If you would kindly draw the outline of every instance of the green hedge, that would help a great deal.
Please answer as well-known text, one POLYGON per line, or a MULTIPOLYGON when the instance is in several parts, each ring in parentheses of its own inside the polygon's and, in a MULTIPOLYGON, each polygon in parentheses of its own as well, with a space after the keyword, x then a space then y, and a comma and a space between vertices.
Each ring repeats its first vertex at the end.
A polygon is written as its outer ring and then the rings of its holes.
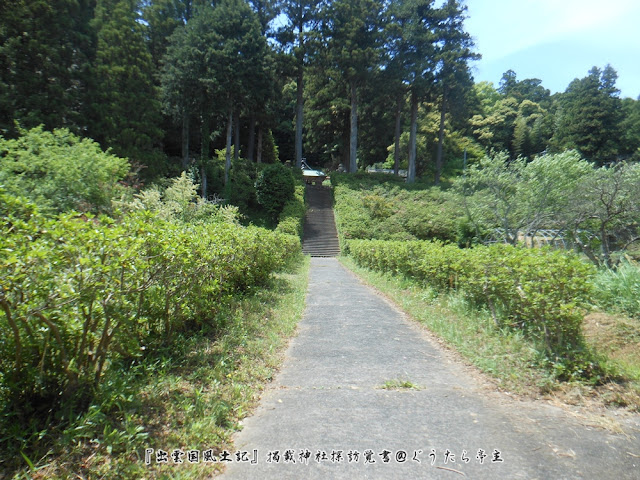
POLYGON ((490 308, 498 327, 507 326, 521 328, 540 342, 548 353, 564 351, 580 347, 582 341, 581 329, 584 310, 593 294, 591 280, 595 273, 595 269, 570 253, 543 248, 534 250, 502 245, 464 249, 436 242, 411 241, 403 242, 366 240, 349 241, 349 253, 360 266, 406 276, 440 291, 452 289, 462 291, 469 301, 490 308))
POLYGON ((133 212, 117 220, 104 216, 66 214, 51 218, 40 215, 34 206, 0 192, 0 371, 5 372, 0 389, 2 395, 16 402, 26 398, 53 397, 60 400, 90 396, 110 362, 116 358, 140 356, 151 338, 166 337, 195 325, 215 322, 217 312, 227 298, 260 283, 301 250, 297 237, 253 227, 245 228, 228 222, 191 225, 164 221, 149 212, 133 212))

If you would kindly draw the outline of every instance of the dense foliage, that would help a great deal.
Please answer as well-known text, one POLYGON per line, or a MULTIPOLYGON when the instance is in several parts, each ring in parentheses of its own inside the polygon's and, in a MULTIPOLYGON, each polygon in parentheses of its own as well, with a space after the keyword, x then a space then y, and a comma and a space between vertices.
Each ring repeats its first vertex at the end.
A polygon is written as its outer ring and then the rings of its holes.
POLYGON ((541 155, 529 163, 521 157, 510 162, 505 154, 486 157, 454 182, 470 222, 477 232, 485 231, 485 238, 515 244, 525 241, 530 245, 542 241, 559 244, 567 248, 573 247, 587 255, 593 263, 610 267, 616 263, 621 253, 640 239, 640 205, 637 200, 640 196, 640 163, 619 163, 614 166, 596 168, 572 150, 561 154, 541 155))
POLYGON ((0 184, 6 191, 15 195, 29 198, 43 209, 53 212, 61 212, 73 209, 95 213, 109 211, 111 207, 111 200, 117 193, 119 181, 125 178, 129 170, 129 164, 125 159, 103 152, 98 144, 88 139, 81 139, 64 129, 47 132, 40 127, 30 130, 21 130, 21 136, 16 139, 5 139, 0 136, 0 184))
POLYGON ((258 203, 264 208, 267 213, 274 218, 278 217, 282 211, 286 203, 293 198, 295 190, 295 186, 293 174, 289 168, 281 164, 274 164, 266 167, 260 172, 255 183, 256 195, 258 203))
POLYGON ((464 242, 464 211, 460 207, 460 199, 451 194, 436 187, 427 189, 424 185, 411 187, 394 176, 380 174, 376 175, 366 174, 347 175, 333 173, 331 179, 334 188, 336 220, 343 247, 347 247, 344 240, 355 239, 405 240, 418 240, 437 239, 447 242, 464 242))
POLYGON ((513 245, 524 244, 529 247, 548 245, 577 250, 598 266, 614 267, 626 253, 636 257, 640 238, 640 166, 636 163, 620 163, 612 167, 597 167, 583 159, 575 150, 558 154, 546 154, 529 161, 521 157, 510 161, 506 152, 484 157, 452 182, 452 188, 444 189, 422 184, 408 185, 394 176, 381 174, 333 174, 336 217, 343 246, 348 248, 348 239, 423 240, 435 239, 464 246, 501 242, 513 245))
POLYGON ((144 356, 147 350, 170 344, 176 334, 190 334, 205 328, 212 333, 222 328, 227 320, 220 312, 227 304, 261 286, 300 252, 300 227, 304 214, 303 190, 300 185, 280 215, 284 225, 276 231, 242 224, 238 207, 202 199, 191 176, 185 173, 161 185, 137 192, 118 182, 129 174, 128 161, 102 151, 96 143, 59 129, 50 134, 37 127, 16 140, 1 140, 0 178, 6 187, 0 186, 0 410, 3 414, 0 429, 3 441, 20 440, 22 447, 29 448, 29 438, 21 438, 24 432, 37 432, 47 424, 61 425, 82 412, 102 387, 102 380, 114 365, 122 365, 144 356))

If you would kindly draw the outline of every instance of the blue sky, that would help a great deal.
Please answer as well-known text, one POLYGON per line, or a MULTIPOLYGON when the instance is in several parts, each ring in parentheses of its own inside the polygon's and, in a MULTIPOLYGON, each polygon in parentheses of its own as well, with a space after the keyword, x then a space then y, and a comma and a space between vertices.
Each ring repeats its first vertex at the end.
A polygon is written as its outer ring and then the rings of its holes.
POLYGON ((639 98, 640 91, 640 0, 467 0, 468 17, 465 23, 466 29, 475 40, 477 52, 483 55, 483 59, 473 64, 473 74, 476 81, 491 81, 497 87, 504 72, 510 69, 516 72, 518 81, 528 78, 540 78, 544 87, 550 89, 552 93, 564 91, 573 79, 585 77, 594 65, 602 69, 609 63, 618 73, 617 87, 621 90, 621 97, 639 98))

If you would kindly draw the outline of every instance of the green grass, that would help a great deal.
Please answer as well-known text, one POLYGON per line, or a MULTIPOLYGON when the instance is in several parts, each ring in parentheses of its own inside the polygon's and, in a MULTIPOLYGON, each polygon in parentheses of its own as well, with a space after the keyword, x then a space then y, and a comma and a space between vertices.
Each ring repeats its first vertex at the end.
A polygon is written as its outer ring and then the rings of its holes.
POLYGON ((598 304, 609 311, 623 313, 635 317, 640 318, 640 268, 630 263, 626 262, 619 265, 615 270, 611 269, 601 269, 598 273, 595 280, 598 304))
POLYGON ((391 379, 393 380, 388 380, 384 382, 384 383, 380 388, 388 390, 421 390, 422 388, 409 380, 391 379))
POLYGON ((212 475, 212 464, 190 464, 186 461, 181 465, 145 465, 144 458, 145 449, 213 450, 216 454, 224 450, 235 452, 231 437, 238 427, 238 422, 255 407, 261 391, 272 378, 282 359, 282 353, 303 312, 310 261, 306 257, 292 272, 276 275, 269 286, 234 300, 221 314, 224 318, 224 327, 217 331, 203 331, 196 334, 179 336, 169 345, 147 354, 144 359, 129 365, 123 365, 105 378, 95 400, 86 413, 69 424, 64 431, 41 432, 42 441, 18 460, 22 467, 2 465, 7 474, 16 478, 201 478, 212 475))

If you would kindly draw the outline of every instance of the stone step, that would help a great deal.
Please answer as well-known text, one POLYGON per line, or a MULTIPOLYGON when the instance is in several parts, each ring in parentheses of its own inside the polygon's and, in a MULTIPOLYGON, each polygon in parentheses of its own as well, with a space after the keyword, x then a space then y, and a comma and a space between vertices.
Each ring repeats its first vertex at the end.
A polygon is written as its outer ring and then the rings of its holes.
POLYGON ((332 200, 331 189, 327 187, 315 186, 307 185, 306 190, 307 201, 309 206, 305 219, 303 241, 303 253, 308 254, 313 257, 334 257, 340 254, 339 244, 332 206, 332 200))

